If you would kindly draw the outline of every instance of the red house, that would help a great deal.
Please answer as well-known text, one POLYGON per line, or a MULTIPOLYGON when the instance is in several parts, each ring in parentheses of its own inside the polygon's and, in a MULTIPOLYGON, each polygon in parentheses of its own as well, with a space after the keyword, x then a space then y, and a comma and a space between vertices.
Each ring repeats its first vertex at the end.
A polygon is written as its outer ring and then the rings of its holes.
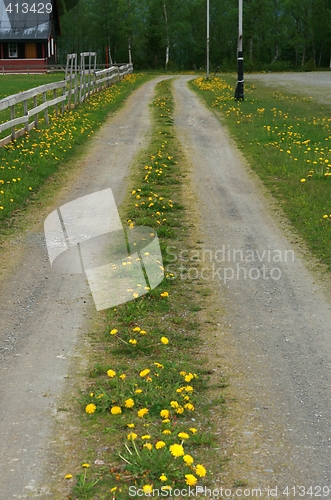
POLYGON ((60 26, 56 0, 22 0, 22 2, 4 0, 0 0, 0 72, 10 73, 39 72, 46 72, 48 65, 52 65, 57 64, 57 38, 60 33, 60 26))

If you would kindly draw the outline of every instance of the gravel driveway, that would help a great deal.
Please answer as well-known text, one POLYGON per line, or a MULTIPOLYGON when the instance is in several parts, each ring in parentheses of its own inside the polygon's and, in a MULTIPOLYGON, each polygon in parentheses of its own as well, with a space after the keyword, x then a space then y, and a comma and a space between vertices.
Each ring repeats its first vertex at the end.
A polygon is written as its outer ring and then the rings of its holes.
MULTIPOLYGON (((240 479, 245 478, 250 485, 278 487, 281 492, 288 486, 302 485, 306 487, 330 486, 331 499, 331 461, 330 457, 331 435, 331 312, 330 301, 326 297, 327 290, 316 282, 292 237, 285 232, 281 220, 276 214, 276 207, 244 160, 213 113, 202 106, 199 98, 184 85, 184 77, 175 82, 177 111, 175 122, 184 148, 191 164, 197 210, 201 220, 200 226, 204 239, 201 252, 205 249, 205 261, 213 266, 209 281, 216 280, 231 336, 240 360, 240 372, 245 376, 232 379, 231 384, 238 385, 238 396, 248 401, 246 420, 242 433, 236 439, 251 439, 250 450, 237 469, 240 479), (242 464, 246 458, 250 465, 245 470, 242 464)), ((294 490, 289 490, 290 494, 278 498, 295 498, 294 490)), ((297 76, 311 81, 311 74, 297 76)), ((322 74, 329 79, 331 74, 322 74)))
POLYGON ((1 249, 0 266, 0 348, 1 370, 0 395, 0 438, 1 442, 0 465, 0 500, 8 500, 14 498, 46 498, 47 488, 42 487, 43 470, 52 433, 52 423, 57 413, 57 402, 69 370, 70 359, 80 355, 75 347, 89 330, 89 321, 94 315, 94 309, 84 275, 63 275, 50 268, 43 232, 43 222, 47 215, 60 205, 84 195, 111 187, 118 208, 126 193, 126 181, 132 161, 142 147, 150 128, 149 105, 157 78, 141 88, 127 100, 125 105, 96 135, 88 152, 79 163, 60 194, 36 216, 38 220, 23 233, 16 236, 1 249))
POLYGON ((292 73, 276 73, 254 74, 245 74, 245 80, 249 82, 261 82, 274 87, 279 90, 284 89, 292 93, 300 93, 312 98, 320 103, 331 104, 331 71, 326 71, 324 72, 292 73))
MULTIPOLYGON (((213 271, 207 278, 218 293, 214 312, 223 307, 227 315, 218 317, 220 324, 226 323, 226 335, 237 354, 236 376, 230 382, 246 410, 239 416, 244 426, 233 429, 236 441, 244 444, 243 455, 231 462, 238 479, 245 479, 250 486, 279 487, 278 494, 287 486, 331 486, 331 407, 330 402, 331 380, 331 307, 324 288, 308 270, 306 262, 276 213, 274 203, 249 168, 217 119, 186 86, 188 76, 175 78, 176 117, 175 124, 191 166, 191 175, 203 244, 199 246, 213 271)), ((0 393, 1 407, 0 433, 1 445, 0 468, 0 499, 5 500, 16 498, 47 498, 47 490, 42 488, 44 465, 52 433, 52 423, 57 412, 57 399, 64 387, 64 380, 70 368, 70 356, 79 355, 76 346, 87 331, 94 312, 86 282, 81 276, 62 275, 50 270, 43 237, 42 221, 55 207, 83 195, 108 187, 112 187, 118 207, 124 198, 129 166, 141 147, 150 127, 148 105, 152 98, 154 85, 161 77, 146 84, 129 98, 124 108, 108 121, 94 139, 93 144, 65 188, 42 212, 38 221, 16 236, 1 250, 0 303, 2 313, 0 317, 1 375, 0 393)), ((266 79, 269 84, 284 85, 285 78, 295 92, 301 86, 313 88, 313 74, 249 75, 248 80, 266 79)), ((328 84, 331 74, 322 72, 314 90, 318 95, 328 84)), ((221 332, 217 356, 226 357, 226 345, 221 332)), ((291 489, 290 495, 277 498, 296 498, 291 489)))

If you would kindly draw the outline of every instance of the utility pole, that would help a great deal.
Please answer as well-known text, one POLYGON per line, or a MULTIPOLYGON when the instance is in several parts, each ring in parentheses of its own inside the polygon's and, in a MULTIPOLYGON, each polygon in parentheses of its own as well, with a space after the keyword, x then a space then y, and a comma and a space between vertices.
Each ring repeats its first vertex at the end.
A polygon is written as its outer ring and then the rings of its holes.
POLYGON ((207 49, 206 60, 207 58, 206 65, 206 78, 208 81, 209 77, 209 16, 209 0, 207 0, 207 49))
POLYGON ((238 66, 238 77, 237 84, 235 92, 235 98, 238 100, 244 100, 244 75, 243 52, 243 31, 242 27, 243 15, 243 0, 239 0, 239 24, 238 29, 239 27, 238 46, 237 58, 238 66))

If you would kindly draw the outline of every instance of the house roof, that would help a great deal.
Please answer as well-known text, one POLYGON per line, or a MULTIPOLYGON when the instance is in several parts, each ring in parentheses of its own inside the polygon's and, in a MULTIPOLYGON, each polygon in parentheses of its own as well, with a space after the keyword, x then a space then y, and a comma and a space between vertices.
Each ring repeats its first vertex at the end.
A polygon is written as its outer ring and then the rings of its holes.
MULTIPOLYGON (((51 31, 53 17, 52 12, 46 13, 46 5, 48 1, 38 2, 38 0, 26 0, 19 2, 8 0, 0 0, 0 40, 13 41, 35 40, 48 39, 51 31), (39 7, 40 13, 38 10, 38 3, 44 7, 39 7), (33 12, 35 9, 37 12, 33 12)), ((52 0, 48 3, 55 4, 52 0)))

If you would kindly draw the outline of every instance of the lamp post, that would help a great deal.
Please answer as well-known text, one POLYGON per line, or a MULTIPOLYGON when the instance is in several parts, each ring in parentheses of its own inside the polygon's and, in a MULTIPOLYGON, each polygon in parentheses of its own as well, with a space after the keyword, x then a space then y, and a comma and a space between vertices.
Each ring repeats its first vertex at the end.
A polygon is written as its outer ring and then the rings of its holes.
POLYGON ((237 84, 235 92, 235 98, 239 100, 244 100, 244 76, 243 53, 242 33, 243 7, 243 0, 239 0, 239 24, 238 29, 239 27, 238 46, 237 58, 238 66, 238 77, 237 84))
POLYGON ((209 78, 209 16, 209 0, 207 0, 207 38, 206 57, 207 60, 206 63, 206 77, 207 81, 209 78))

